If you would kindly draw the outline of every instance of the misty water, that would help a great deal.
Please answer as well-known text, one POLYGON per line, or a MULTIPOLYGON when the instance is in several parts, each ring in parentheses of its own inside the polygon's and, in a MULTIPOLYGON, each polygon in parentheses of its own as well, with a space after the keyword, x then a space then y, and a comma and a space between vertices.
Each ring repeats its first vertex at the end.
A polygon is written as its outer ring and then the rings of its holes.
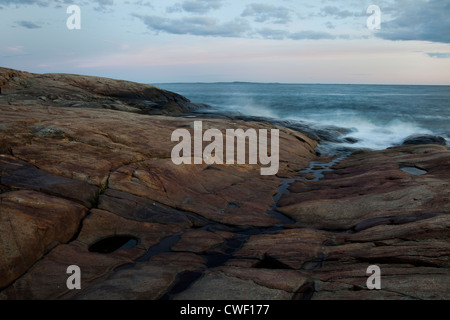
POLYGON ((401 144, 406 137, 415 134, 437 134, 450 141, 450 86, 369 85, 343 85, 239 83, 184 83, 156 84, 158 87, 181 94, 195 103, 204 103, 213 107, 212 112, 219 112, 229 114, 237 114, 306 123, 313 127, 326 129, 331 126, 350 129, 344 136, 350 142, 341 142, 339 147, 382 149, 401 144))

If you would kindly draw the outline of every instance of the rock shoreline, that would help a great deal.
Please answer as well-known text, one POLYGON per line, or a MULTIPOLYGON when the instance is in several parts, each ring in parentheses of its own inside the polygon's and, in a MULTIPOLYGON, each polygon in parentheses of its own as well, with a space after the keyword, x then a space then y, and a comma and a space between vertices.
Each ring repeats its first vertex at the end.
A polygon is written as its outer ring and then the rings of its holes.
POLYGON ((193 114, 203 121, 205 128, 280 128, 280 171, 276 177, 261 176, 257 166, 244 165, 234 166, 217 165, 175 166, 170 160, 170 134, 177 128, 191 128, 193 120, 188 113, 203 108, 178 95, 147 85, 94 77, 55 74, 41 75, 0 68, 0 219, 0 300, 29 299, 170 299, 257 300, 326 299, 449 299, 450 275, 450 149, 440 144, 408 145, 377 151, 356 151, 323 173, 323 178, 315 180, 308 168, 313 164, 318 168, 333 160, 316 155, 318 141, 313 132, 304 132, 258 119, 237 119, 193 114), (368 290, 366 268, 377 264, 382 270, 382 290, 368 290), (67 290, 67 266, 76 265, 81 269, 82 290, 67 290), (111 247, 120 236, 136 240, 124 248, 101 253, 96 249, 108 241, 111 247), (289 190, 273 203, 283 178, 289 180, 289 190), (417 174, 406 168, 417 168, 422 174, 417 174), (278 220, 284 214, 290 222, 278 220))

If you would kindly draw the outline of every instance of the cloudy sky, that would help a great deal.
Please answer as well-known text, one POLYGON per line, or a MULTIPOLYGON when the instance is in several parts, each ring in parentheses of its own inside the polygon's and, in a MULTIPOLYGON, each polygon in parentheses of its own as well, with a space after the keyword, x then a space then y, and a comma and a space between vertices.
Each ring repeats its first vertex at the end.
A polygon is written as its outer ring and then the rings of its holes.
POLYGON ((96 75, 148 83, 177 82, 253 81, 260 82, 315 83, 450 84, 450 0, 318 0, 314 1, 292 0, 98 0, 91 1, 63 0, 0 0, 0 66, 40 73, 57 72, 96 75), (81 11, 81 29, 68 30, 66 21, 72 16, 67 12, 68 5, 78 5, 81 11), (381 11, 380 30, 371 30, 367 24, 374 12, 366 12, 370 5, 377 5, 381 11))

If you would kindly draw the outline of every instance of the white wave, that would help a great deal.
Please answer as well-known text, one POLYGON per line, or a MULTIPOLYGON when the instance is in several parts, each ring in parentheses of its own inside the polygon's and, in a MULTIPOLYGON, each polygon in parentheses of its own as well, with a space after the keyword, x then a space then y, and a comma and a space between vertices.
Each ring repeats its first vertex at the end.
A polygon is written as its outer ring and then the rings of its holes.
POLYGON ((248 116, 257 116, 271 118, 279 118, 275 112, 269 108, 259 105, 255 104, 253 100, 249 99, 243 99, 238 102, 233 102, 223 107, 232 112, 236 112, 248 116))
POLYGON ((269 108, 260 105, 256 105, 251 99, 243 99, 238 103, 234 103, 226 106, 226 109, 232 112, 238 112, 244 115, 251 116, 258 116, 285 120, 300 121, 304 123, 310 123, 312 127, 319 127, 325 128, 329 126, 352 129, 351 133, 340 138, 353 138, 358 141, 355 143, 344 143, 340 144, 341 147, 358 148, 366 148, 375 150, 379 150, 394 146, 399 145, 409 136, 416 134, 434 134, 430 130, 422 128, 416 122, 394 119, 386 123, 376 119, 369 119, 357 111, 341 110, 335 110, 330 115, 319 111, 313 114, 311 113, 304 117, 294 114, 281 116, 269 108))
POLYGON ((345 120, 335 121, 328 121, 324 124, 335 125, 341 127, 351 128, 354 131, 345 137, 357 138, 358 142, 353 144, 343 144, 346 146, 354 148, 366 148, 378 150, 401 144, 409 136, 416 134, 432 134, 431 130, 425 129, 414 123, 400 120, 392 120, 387 123, 376 123, 370 120, 359 117, 352 117, 345 120))

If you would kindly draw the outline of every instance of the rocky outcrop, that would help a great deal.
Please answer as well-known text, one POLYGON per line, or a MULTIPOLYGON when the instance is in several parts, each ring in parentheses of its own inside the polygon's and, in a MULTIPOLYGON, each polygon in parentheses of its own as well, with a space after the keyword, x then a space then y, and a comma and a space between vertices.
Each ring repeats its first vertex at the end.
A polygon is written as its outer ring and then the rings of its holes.
POLYGON ((34 74, 0 67, 0 86, 4 97, 0 96, 0 103, 7 103, 14 105, 29 105, 49 107, 98 108, 148 114, 163 114, 187 112, 206 107, 204 104, 200 106, 193 104, 186 98, 177 94, 160 89, 155 86, 105 78, 67 74, 34 74))
MULTIPOLYGON (((1 238, 1 299, 44 299, 73 297, 65 286, 66 268, 75 264, 83 269, 83 283, 89 283, 90 291, 79 295, 75 298, 88 298, 100 293, 104 278, 114 275, 117 267, 136 264, 138 258, 149 261, 138 265, 142 276, 132 276, 128 281, 142 281, 152 269, 155 281, 160 281, 159 271, 170 274, 169 281, 159 290, 141 297, 156 297, 168 290, 179 274, 195 268, 191 262, 207 259, 196 255, 204 252, 220 254, 234 241, 235 234, 226 228, 247 228, 270 227, 280 223, 277 218, 267 213, 280 181, 275 177, 263 177, 257 165, 220 165, 177 166, 172 163, 170 156, 175 143, 171 142, 171 134, 176 128, 192 129, 193 119, 144 115, 131 112, 99 109, 89 103, 97 99, 132 99, 122 95, 122 91, 130 92, 136 97, 160 99, 150 94, 167 94, 153 87, 104 79, 65 75, 38 75, 2 70, 3 93, 1 102, 0 144, 1 238), (150 262, 165 251, 155 249, 164 238, 183 240, 173 249, 174 257, 194 257, 194 259, 170 270, 159 262, 150 262), (57 95, 64 91, 72 97, 79 94, 90 107, 73 106, 67 109, 69 98, 55 99, 50 103, 35 96, 41 91, 57 95), (90 250, 118 237, 136 239, 135 244, 126 249, 114 248, 101 253, 90 250), (221 225, 222 231, 197 231, 210 225, 221 225)), ((288 176, 303 168, 314 156, 315 142, 295 131, 281 128, 280 141, 280 174, 288 176)), ((205 128, 274 128, 268 124, 203 119, 205 128)))
MULTIPOLYGON (((0 96, 0 272, 0 299, 253 299, 448 299, 450 280, 449 252, 450 206, 450 151, 445 145, 408 145, 380 151, 359 151, 333 166, 333 171, 325 172, 323 179, 316 179, 311 169, 299 174, 312 160, 329 162, 334 159, 317 158, 315 151, 317 142, 301 132, 280 126, 280 169, 277 176, 261 176, 258 165, 174 165, 171 160, 171 134, 177 128, 192 130, 193 118, 140 114, 142 110, 105 110, 94 103, 99 99, 111 99, 131 108, 130 98, 159 99, 160 90, 141 85, 91 77, 63 75, 37 75, 2 69, 0 73, 4 95, 0 96), (67 267, 77 265, 81 270, 81 290, 69 290, 66 285, 67 267), (382 290, 369 290, 367 269, 371 264, 381 267, 382 290), (288 190, 275 205, 274 197, 286 181, 291 182, 288 190), (44 92, 60 95, 57 99, 42 98, 36 94, 51 84, 50 89, 44 92), (78 106, 68 103, 75 97, 85 105, 78 106)), ((201 118, 205 129, 250 128, 275 128, 267 122, 201 118)), ((184 107, 160 104, 153 112, 178 112, 184 107)))

